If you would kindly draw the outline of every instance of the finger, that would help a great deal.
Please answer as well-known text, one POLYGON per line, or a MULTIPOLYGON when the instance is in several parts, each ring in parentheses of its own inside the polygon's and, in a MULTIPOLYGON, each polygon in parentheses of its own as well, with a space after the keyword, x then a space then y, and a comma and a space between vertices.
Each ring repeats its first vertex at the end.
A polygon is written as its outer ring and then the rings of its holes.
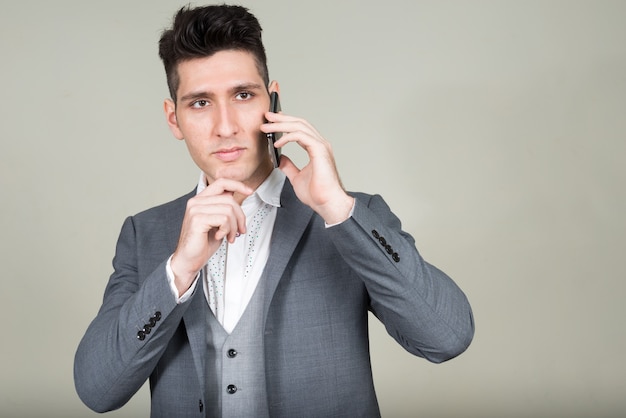
POLYGON ((243 195, 248 196, 253 193, 252 189, 239 181, 225 178, 220 178, 209 184, 199 195, 218 195, 224 193, 239 193, 243 195))
POLYGON ((270 124, 266 125, 263 125, 262 130, 266 133, 283 133, 283 136, 290 134, 296 134, 302 136, 307 136, 313 139, 324 142, 324 138, 313 128, 299 122, 278 122, 270 124))
POLYGON ((265 117, 268 122, 273 123, 277 122, 294 121, 301 121, 306 122, 304 119, 293 116, 288 115, 282 112, 276 113, 267 111, 266 113, 265 111, 265 117))
MULTIPOLYGON (((219 214, 207 217, 206 223, 208 224, 213 232, 213 239, 220 241, 225 238, 232 243, 235 239, 238 233, 241 233, 239 229, 240 225, 239 219, 232 213, 219 213, 219 214)), ((245 226, 245 219, 244 224, 245 226)))
POLYGON ((301 132, 290 132, 292 133, 285 134, 275 143, 276 147, 283 147, 288 143, 295 143, 297 144, 306 151, 310 159, 319 158, 317 157, 326 158, 332 156, 332 148, 330 144, 322 138, 313 137, 310 135, 305 134, 301 132))
POLYGON ((268 122, 261 125, 261 131, 265 133, 278 132, 288 133, 290 132, 301 131, 312 136, 322 138, 318 131, 306 120, 296 117, 270 112, 266 113, 268 122))
POLYGON ((212 236, 218 240, 228 237, 228 240, 232 242, 238 233, 245 233, 246 229, 246 217, 241 207, 235 200, 231 192, 225 192, 220 195, 214 196, 196 196, 190 202, 187 211, 191 222, 189 225, 194 230, 207 232, 213 230, 212 236))
POLYGON ((214 235, 215 240, 220 241, 225 238, 230 242, 233 243, 236 236, 236 225, 234 228, 232 223, 230 217, 227 222, 220 223, 214 235))
POLYGON ((227 214, 227 220, 219 225, 219 229, 220 235, 220 239, 224 237, 231 243, 233 243, 238 235, 246 233, 246 217, 240 205, 236 204, 230 208, 231 212, 227 214))

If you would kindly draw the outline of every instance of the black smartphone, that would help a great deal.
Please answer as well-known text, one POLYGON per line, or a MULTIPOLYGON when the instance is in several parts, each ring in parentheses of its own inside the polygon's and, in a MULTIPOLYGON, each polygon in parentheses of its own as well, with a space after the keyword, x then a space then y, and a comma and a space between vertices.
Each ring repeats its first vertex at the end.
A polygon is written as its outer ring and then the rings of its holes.
MULTIPOLYGON (((282 135, 282 133, 276 133, 268 133, 266 134, 268 141, 268 149, 272 159, 274 167, 276 168, 279 166, 280 160, 281 150, 273 145, 282 135)), ((273 91, 270 95, 270 112, 277 113, 281 111, 281 108, 278 93, 273 91)))

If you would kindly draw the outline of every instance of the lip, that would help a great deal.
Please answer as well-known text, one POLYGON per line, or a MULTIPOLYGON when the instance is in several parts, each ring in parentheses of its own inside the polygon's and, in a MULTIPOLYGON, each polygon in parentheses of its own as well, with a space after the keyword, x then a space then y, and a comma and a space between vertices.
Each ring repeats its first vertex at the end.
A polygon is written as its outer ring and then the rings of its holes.
POLYGON ((244 152, 244 148, 236 147, 232 147, 234 148, 221 149, 213 153, 219 160, 227 162, 234 161, 238 159, 244 152))

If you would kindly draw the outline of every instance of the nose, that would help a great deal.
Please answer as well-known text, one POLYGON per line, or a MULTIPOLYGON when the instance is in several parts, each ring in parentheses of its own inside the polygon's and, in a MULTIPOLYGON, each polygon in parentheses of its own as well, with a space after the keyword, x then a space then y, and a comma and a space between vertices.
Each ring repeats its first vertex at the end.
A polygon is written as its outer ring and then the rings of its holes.
POLYGON ((225 138, 229 138, 233 136, 238 133, 238 123, 236 110, 228 104, 222 104, 219 108, 217 114, 215 125, 215 129, 217 136, 225 138))

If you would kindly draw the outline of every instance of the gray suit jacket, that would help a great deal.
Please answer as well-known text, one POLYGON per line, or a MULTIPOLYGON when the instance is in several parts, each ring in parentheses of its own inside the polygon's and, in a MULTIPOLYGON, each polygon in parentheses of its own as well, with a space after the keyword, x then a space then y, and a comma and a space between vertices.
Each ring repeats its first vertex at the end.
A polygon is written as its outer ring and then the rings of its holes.
MULTIPOLYGON (((379 417, 370 364, 367 321, 369 309, 383 322, 390 335, 409 352, 433 362, 441 362, 456 356, 468 347, 474 331, 471 309, 465 296, 448 276, 422 259, 415 247, 413 238, 401 230, 401 223, 379 196, 357 194, 353 217, 342 224, 326 229, 322 219, 298 200, 290 184, 286 181, 273 233, 269 257, 262 277, 267 289, 264 308, 266 377, 270 417, 379 417)), ((172 202, 150 209, 126 220, 122 228, 113 262, 114 271, 106 288, 102 306, 86 332, 77 350, 74 368, 76 390, 83 402, 95 411, 101 412, 120 408, 150 379, 152 417, 200 417, 206 414, 205 399, 208 382, 205 376, 207 331, 205 317, 209 312, 200 284, 189 302, 177 305, 167 282, 165 263, 176 247, 187 200, 195 194, 191 193, 172 202)))

